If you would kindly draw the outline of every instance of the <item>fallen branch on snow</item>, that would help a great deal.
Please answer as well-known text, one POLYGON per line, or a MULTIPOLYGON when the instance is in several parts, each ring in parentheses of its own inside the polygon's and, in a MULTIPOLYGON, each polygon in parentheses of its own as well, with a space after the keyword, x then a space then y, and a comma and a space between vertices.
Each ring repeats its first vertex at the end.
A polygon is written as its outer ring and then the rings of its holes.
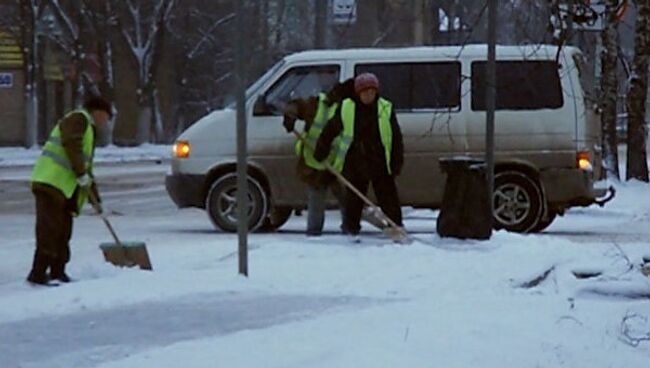
POLYGON ((535 287, 542 283, 545 279, 546 280, 551 273, 555 269, 555 265, 546 270, 541 274, 531 280, 525 282, 519 285, 519 287, 523 288, 527 288, 527 289, 535 287))
POLYGON ((644 333, 638 331, 640 326, 638 326, 639 324, 644 325, 648 325, 648 318, 635 313, 633 314, 628 312, 621 322, 621 340, 627 344, 631 346, 636 347, 643 342, 650 341, 650 331, 644 333))

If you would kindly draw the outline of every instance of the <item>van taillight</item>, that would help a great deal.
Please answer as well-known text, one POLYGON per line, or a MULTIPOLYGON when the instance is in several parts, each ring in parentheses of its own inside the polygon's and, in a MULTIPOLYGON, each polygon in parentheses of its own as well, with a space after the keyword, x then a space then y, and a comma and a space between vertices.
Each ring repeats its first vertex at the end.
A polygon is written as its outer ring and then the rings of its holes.
POLYGON ((190 143, 187 141, 178 141, 173 145, 172 149, 173 153, 173 157, 178 158, 187 158, 190 156, 191 148, 190 143))
POLYGON ((589 152, 587 151, 581 151, 577 153, 576 162, 579 169, 587 171, 592 171, 593 167, 590 161, 589 152))

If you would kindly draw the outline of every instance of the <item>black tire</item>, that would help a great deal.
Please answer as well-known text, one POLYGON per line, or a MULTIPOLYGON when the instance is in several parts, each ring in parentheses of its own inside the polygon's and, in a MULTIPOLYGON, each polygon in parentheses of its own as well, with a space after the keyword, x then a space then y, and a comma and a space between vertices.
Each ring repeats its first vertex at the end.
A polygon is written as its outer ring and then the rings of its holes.
POLYGON ((533 232, 540 232, 546 229, 554 220, 557 216, 557 212, 554 211, 550 209, 546 210, 548 211, 547 215, 541 218, 537 225, 530 231, 533 232))
MULTIPOLYGON (((237 232, 237 204, 236 200, 237 188, 237 177, 236 173, 228 173, 214 181, 211 186, 206 197, 206 209, 213 224, 217 228, 227 232, 237 232)), ((249 231, 254 231, 262 225, 267 215, 268 207, 268 196, 258 181, 249 176, 248 179, 249 186, 248 197, 249 201, 248 218, 248 225, 249 231)))
POLYGON ((509 231, 524 233, 533 231, 540 221, 543 213, 543 198, 542 191, 537 181, 520 172, 514 171, 506 171, 495 174, 495 180, 493 198, 493 206, 494 227, 497 229, 505 229, 509 231))
POLYGON ((274 207, 269 213, 265 219, 260 229, 261 231, 270 232, 275 231, 285 224, 291 216, 294 208, 288 207, 274 207))

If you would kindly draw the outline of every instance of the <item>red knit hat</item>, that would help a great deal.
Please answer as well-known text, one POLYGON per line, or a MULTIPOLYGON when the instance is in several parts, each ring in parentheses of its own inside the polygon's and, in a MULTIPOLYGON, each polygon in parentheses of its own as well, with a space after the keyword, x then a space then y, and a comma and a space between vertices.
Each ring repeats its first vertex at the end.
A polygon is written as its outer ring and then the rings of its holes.
POLYGON ((356 77, 354 81, 354 85, 355 93, 359 94, 361 92, 369 88, 373 88, 378 91, 379 87, 379 82, 377 78, 374 74, 370 73, 362 73, 356 77))

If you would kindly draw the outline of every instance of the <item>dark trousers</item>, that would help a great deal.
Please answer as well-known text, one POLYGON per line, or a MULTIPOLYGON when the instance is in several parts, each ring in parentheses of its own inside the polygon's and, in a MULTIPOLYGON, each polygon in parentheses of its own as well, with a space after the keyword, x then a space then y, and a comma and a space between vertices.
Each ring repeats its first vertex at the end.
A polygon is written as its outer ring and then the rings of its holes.
MULTIPOLYGON (((373 190, 377 198, 378 204, 382 211, 398 225, 402 227, 402 216, 400 203, 395 182, 393 177, 387 174, 375 176, 370 178, 363 175, 358 175, 352 174, 347 176, 352 185, 365 195, 367 192, 370 184, 372 184, 373 190)), ((345 196, 344 225, 344 232, 354 234, 358 234, 360 230, 360 223, 364 202, 351 190, 347 189, 345 196)))
POLYGON ((56 277, 63 273, 65 265, 70 259, 70 250, 69 243, 72 232, 72 207, 74 203, 72 199, 67 199, 61 194, 56 194, 49 191, 34 191, 36 206, 36 224, 35 228, 36 236, 36 248, 32 270, 31 274, 37 278, 45 277, 48 266, 51 270, 52 276, 56 277))
POLYGON ((308 186, 307 191, 308 203, 307 207, 308 211, 307 226, 307 235, 321 235, 323 230, 325 218, 326 201, 328 192, 330 189, 338 202, 341 212, 342 220, 344 217, 343 208, 345 193, 338 182, 333 182, 328 185, 329 186, 321 187, 308 186))

